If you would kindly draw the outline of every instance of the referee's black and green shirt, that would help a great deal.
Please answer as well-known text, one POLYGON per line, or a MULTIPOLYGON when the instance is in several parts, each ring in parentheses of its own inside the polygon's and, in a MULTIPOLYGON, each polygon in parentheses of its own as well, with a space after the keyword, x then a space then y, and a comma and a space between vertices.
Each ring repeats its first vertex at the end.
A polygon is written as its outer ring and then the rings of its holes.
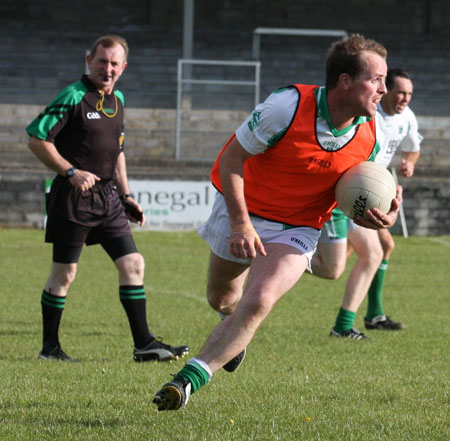
POLYGON ((83 75, 81 80, 66 87, 59 94, 26 129, 27 133, 43 140, 53 143, 61 155, 78 169, 85 170, 95 174, 103 180, 113 179, 118 157, 122 149, 124 136, 124 98, 122 93, 116 89, 111 95, 105 95, 103 103, 99 106, 101 102, 101 95, 87 76, 83 75))

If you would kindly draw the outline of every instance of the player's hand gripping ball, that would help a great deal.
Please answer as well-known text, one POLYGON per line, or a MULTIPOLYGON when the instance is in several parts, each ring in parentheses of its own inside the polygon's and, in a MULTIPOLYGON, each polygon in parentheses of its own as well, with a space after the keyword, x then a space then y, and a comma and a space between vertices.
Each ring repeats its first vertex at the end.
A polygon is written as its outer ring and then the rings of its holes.
POLYGON ((352 219, 361 216, 370 219, 366 214, 367 209, 377 208, 385 214, 389 212, 392 201, 396 195, 396 184, 392 175, 385 167, 370 161, 365 161, 347 170, 338 181, 335 190, 335 194, 338 206, 346 215, 352 219))

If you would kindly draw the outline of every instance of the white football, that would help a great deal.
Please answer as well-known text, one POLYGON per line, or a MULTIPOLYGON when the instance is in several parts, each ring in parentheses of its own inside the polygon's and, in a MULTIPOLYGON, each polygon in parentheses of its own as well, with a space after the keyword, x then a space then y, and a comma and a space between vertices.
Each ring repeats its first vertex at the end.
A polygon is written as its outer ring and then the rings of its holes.
POLYGON ((368 209, 377 208, 385 214, 390 210, 391 204, 396 195, 396 185, 393 177, 389 171, 384 167, 373 162, 365 161, 347 170, 338 181, 335 190, 335 195, 338 206, 349 218, 354 219, 358 216, 362 216, 367 218, 366 212, 368 209))

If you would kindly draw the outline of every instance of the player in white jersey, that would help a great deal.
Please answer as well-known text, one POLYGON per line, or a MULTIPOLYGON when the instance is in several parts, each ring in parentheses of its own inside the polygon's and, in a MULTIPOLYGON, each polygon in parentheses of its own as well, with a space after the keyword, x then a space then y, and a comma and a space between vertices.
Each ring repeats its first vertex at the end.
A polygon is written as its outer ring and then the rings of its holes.
MULTIPOLYGON (((388 114, 383 108, 381 103, 378 110, 384 119, 389 132, 389 144, 388 149, 381 163, 385 168, 389 166, 399 146, 402 154, 402 158, 411 162, 413 166, 419 157, 420 153, 420 144, 423 138, 418 131, 418 124, 414 113, 407 105, 401 113, 388 114)), ((408 172, 406 177, 411 177, 408 172)))
MULTIPOLYGON (((393 159, 395 153, 399 148, 402 156, 399 171, 402 176, 408 178, 413 176, 415 165, 420 155, 420 145, 423 138, 419 132, 417 120, 413 112, 408 106, 411 100, 413 92, 413 85, 408 73, 398 68, 388 69, 386 80, 387 94, 383 96, 379 108, 379 112, 383 117, 388 128, 390 137, 388 149, 383 158, 380 156, 381 164, 388 167, 393 159)), ((382 295, 386 271, 388 267, 388 261, 394 249, 395 243, 391 233, 386 229, 378 235, 383 251, 383 259, 373 279, 368 292, 368 307, 365 322, 366 329, 376 329, 397 330, 403 328, 403 324, 392 320, 385 315, 382 304, 382 295)))
MULTIPOLYGON (((368 309, 364 320, 366 329, 398 330, 403 328, 403 324, 395 321, 385 314, 382 305, 382 291, 389 257, 394 248, 394 240, 387 229, 381 233, 358 227, 339 210, 334 210, 332 219, 323 228, 318 250, 312 261, 313 273, 323 278, 338 279, 345 269, 346 259, 354 248, 358 257, 357 261, 349 276, 343 301, 330 335, 336 337, 343 337, 363 340, 366 336, 353 326, 357 310, 368 291, 368 309)), ((378 111, 384 119, 390 135, 388 149, 377 156, 376 162, 388 167, 397 149, 401 149, 402 157, 399 169, 400 174, 407 178, 414 174, 414 166, 420 154, 420 144, 423 138, 419 133, 417 121, 414 114, 408 106, 414 89, 407 73, 399 69, 389 69, 386 80, 387 94, 383 96, 378 111)))
POLYGON ((413 91, 413 85, 408 73, 398 68, 393 68, 388 70, 386 81, 387 93, 382 99, 378 107, 379 112, 383 118, 389 131, 389 144, 388 149, 384 157, 380 163, 386 167, 389 166, 399 146, 402 154, 402 163, 400 170, 403 176, 408 177, 412 176, 415 164, 419 158, 420 152, 420 145, 423 139, 418 130, 418 123, 414 113, 409 107, 413 91))

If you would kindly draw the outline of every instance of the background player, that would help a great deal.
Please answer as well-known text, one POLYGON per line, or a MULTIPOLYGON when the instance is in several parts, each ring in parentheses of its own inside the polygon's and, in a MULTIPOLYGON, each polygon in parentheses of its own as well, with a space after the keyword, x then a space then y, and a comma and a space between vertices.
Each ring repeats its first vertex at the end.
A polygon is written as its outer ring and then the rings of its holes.
MULTIPOLYGON (((416 116, 409 106, 413 92, 413 84, 408 73, 400 68, 393 68, 388 70, 386 81, 387 94, 383 96, 378 110, 383 117, 389 132, 389 142, 388 151, 381 161, 381 164, 388 168, 396 152, 400 148, 402 158, 400 163, 399 172, 402 176, 408 178, 413 176, 415 167, 420 155, 420 145, 423 139, 419 132, 416 116)), ((395 321, 386 316, 382 304, 382 297, 385 275, 388 268, 388 262, 396 244, 388 228, 377 232, 383 251, 383 259, 368 290, 368 307, 365 319, 365 327, 369 330, 373 329, 398 330, 403 328, 403 324, 395 321)))
MULTIPOLYGON (((348 254, 354 249, 358 257, 348 279, 343 300, 330 335, 336 337, 343 337, 355 339, 364 339, 365 335, 353 326, 357 311, 367 292, 369 292, 368 310, 365 319, 365 329, 375 329, 398 330, 403 328, 403 324, 395 321, 385 315, 382 305, 382 290, 388 258, 393 250, 394 242, 388 230, 375 232, 358 226, 338 209, 334 209, 331 221, 327 222, 322 230, 317 252, 313 257, 312 263, 313 273, 318 276, 333 279, 339 278, 345 269, 348 254)), ((386 84, 388 91, 383 97, 378 110, 387 123, 390 137, 388 148, 382 155, 378 155, 376 160, 385 167, 389 165, 398 147, 402 145, 402 158, 399 172, 406 177, 412 176, 415 162, 418 160, 421 138, 417 130, 417 122, 413 113, 407 106, 412 96, 412 84, 407 73, 398 69, 390 69, 387 75, 386 84)))

